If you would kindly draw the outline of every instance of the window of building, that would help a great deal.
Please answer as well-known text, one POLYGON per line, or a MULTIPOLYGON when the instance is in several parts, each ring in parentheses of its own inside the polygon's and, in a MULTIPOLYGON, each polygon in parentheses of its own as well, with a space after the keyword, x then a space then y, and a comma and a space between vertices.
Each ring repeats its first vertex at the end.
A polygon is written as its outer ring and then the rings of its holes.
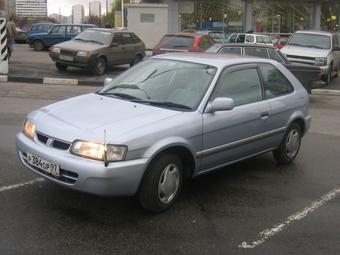
POLYGON ((155 23, 155 14, 143 14, 142 12, 141 16, 141 20, 140 18, 141 23, 155 23))

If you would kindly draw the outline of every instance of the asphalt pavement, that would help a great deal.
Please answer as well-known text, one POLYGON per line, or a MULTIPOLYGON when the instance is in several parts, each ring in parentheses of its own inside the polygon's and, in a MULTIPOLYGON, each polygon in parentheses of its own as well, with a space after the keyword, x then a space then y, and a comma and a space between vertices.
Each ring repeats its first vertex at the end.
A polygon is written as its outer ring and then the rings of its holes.
POLYGON ((340 168, 339 164, 340 146, 340 96, 311 95, 311 107, 312 125, 309 133, 304 137, 300 153, 294 164, 285 167, 277 166, 269 153, 197 178, 187 183, 175 207, 168 211, 157 215, 144 212, 134 198, 105 198, 67 190, 49 182, 42 180, 22 167, 15 152, 15 134, 21 129, 24 118, 27 113, 44 105, 66 98, 96 90, 96 87, 76 87, 2 82, 0 88, 0 254, 189 254, 273 254, 278 255, 296 254, 317 255, 321 254, 338 255, 340 248, 340 168))

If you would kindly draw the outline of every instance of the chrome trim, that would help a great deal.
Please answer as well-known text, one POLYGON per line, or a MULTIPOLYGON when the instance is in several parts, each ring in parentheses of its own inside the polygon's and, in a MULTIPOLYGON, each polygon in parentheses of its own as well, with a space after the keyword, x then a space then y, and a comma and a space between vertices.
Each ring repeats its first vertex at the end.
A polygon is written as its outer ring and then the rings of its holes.
POLYGON ((281 133, 283 133, 286 129, 286 127, 282 127, 268 132, 257 135, 240 140, 223 145, 207 149, 196 153, 196 157, 199 158, 207 156, 213 154, 229 149, 243 145, 258 140, 275 135, 281 133))
POLYGON ((247 159, 251 158, 255 156, 269 152, 274 150, 277 148, 271 148, 266 150, 247 156, 233 161, 214 167, 210 168, 206 170, 199 172, 195 175, 193 177, 199 176, 215 170, 220 168, 228 166, 233 164, 244 160, 247 159))

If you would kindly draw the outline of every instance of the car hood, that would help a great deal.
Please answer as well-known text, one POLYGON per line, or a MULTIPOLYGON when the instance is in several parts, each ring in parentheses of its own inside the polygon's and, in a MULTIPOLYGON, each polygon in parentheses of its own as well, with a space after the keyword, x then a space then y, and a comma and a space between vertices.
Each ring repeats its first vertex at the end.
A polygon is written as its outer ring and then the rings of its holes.
POLYGON ((68 41, 55 45, 55 47, 59 47, 63 49, 77 51, 94 51, 102 49, 108 46, 106 45, 102 45, 95 43, 89 42, 85 42, 73 40, 69 40, 71 41, 68 41))
POLYGON ((77 139, 87 140, 102 141, 104 137, 104 131, 106 132, 108 141, 117 141, 119 137, 129 133, 134 132, 142 128, 146 128, 151 125, 156 124, 163 120, 173 117, 181 113, 181 112, 132 102, 114 98, 103 96, 96 94, 88 94, 59 102, 42 108, 30 114, 28 117, 36 126, 37 131, 56 138, 71 142, 77 139))
POLYGON ((290 55, 308 57, 327 57, 328 54, 330 50, 328 49, 320 49, 305 47, 293 46, 287 45, 281 49, 281 51, 283 54, 290 55))

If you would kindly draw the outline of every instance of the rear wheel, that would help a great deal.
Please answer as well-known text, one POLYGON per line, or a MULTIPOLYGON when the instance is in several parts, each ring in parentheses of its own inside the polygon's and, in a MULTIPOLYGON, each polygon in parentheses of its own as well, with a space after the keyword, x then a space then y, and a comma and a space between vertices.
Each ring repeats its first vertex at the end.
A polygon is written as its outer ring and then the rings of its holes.
POLYGON ((67 65, 56 62, 56 68, 60 71, 65 71, 67 69, 67 65))
POLYGON ((33 46, 34 50, 37 51, 42 51, 44 49, 44 45, 42 41, 36 40, 38 41, 34 41, 33 46))
POLYGON ((95 64, 93 69, 92 70, 93 74, 98 75, 103 75, 106 71, 107 66, 106 61, 103 57, 102 57, 98 59, 95 64))
POLYGON ((135 59, 130 63, 130 67, 131 67, 137 64, 143 60, 141 59, 143 59, 141 55, 136 55, 135 59))
POLYGON ((177 199, 180 192, 182 186, 183 176, 183 168, 182 163, 180 159, 177 155, 171 154, 165 154, 155 159, 150 165, 146 171, 141 184, 138 194, 139 200, 142 207, 150 211, 155 212, 161 212, 170 208, 174 204, 177 199))
POLYGON ((280 164, 285 165, 290 164, 296 157, 299 151, 302 137, 302 133, 300 125, 294 122, 289 126, 279 147, 275 150, 273 152, 274 159, 280 164))

